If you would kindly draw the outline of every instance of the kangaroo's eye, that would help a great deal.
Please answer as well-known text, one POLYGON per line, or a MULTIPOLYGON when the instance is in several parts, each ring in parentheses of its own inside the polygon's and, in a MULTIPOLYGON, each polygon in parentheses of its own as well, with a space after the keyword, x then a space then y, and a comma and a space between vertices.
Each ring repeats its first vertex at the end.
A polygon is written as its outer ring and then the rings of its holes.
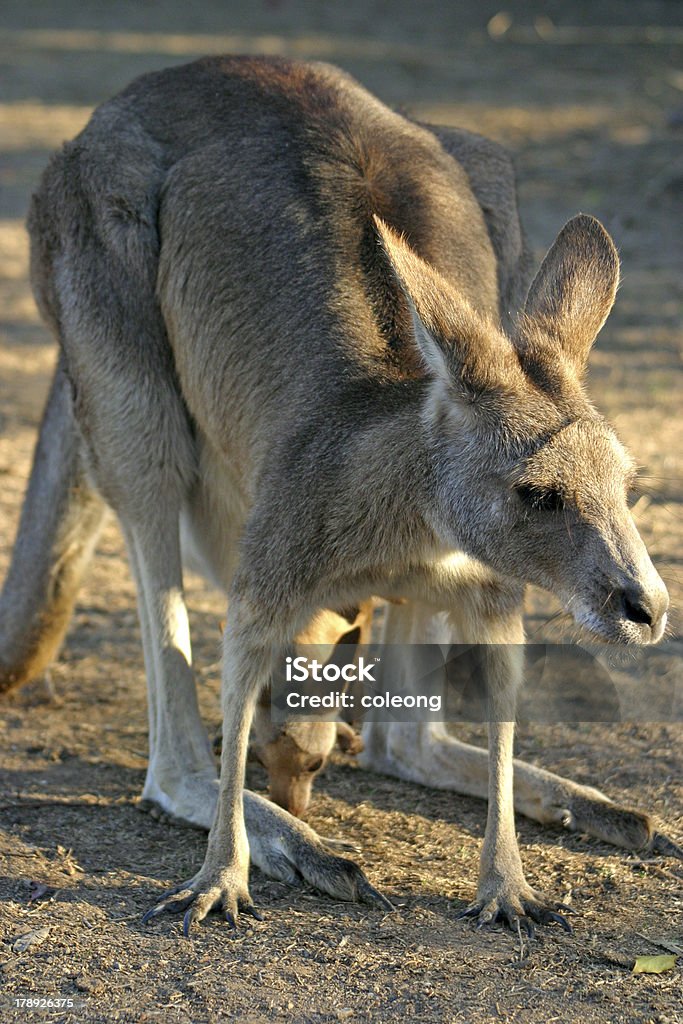
POLYGON ((322 767, 325 760, 321 757, 316 759, 308 764, 305 770, 310 773, 314 773, 319 771, 322 767))
POLYGON ((565 507, 563 496, 557 489, 547 489, 525 485, 521 485, 515 488, 517 494, 524 505, 537 511, 550 512, 557 512, 562 511, 565 507))

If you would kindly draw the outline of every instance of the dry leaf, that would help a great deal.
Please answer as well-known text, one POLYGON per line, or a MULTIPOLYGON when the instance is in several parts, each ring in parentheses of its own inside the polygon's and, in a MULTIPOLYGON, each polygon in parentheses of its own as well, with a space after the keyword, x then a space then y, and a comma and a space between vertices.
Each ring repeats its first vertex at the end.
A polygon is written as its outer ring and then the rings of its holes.
POLYGON ((50 927, 42 927, 19 936, 14 942, 12 946, 13 952, 22 953, 29 949, 42 943, 48 936, 50 931, 50 927))
POLYGON ((659 974, 674 968, 677 958, 673 955, 656 955, 654 956, 643 956, 636 958, 633 969, 633 973, 659 974))

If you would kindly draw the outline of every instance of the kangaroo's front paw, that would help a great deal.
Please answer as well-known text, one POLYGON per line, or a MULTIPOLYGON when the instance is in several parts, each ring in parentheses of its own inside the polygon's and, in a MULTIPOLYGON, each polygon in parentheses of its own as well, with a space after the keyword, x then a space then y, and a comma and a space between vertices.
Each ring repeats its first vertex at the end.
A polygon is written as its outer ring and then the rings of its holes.
POLYGON ((530 887, 525 881, 515 885, 501 884, 496 891, 487 886, 480 887, 480 893, 475 901, 457 915, 457 918, 475 918, 478 928, 501 923, 513 930, 522 929, 529 937, 533 937, 535 930, 534 925, 556 923, 569 933, 573 932, 571 926, 563 914, 574 914, 573 909, 559 902, 548 899, 530 887))
POLYGON ((212 869, 205 865, 195 877, 168 891, 156 905, 144 915, 142 922, 146 923, 163 912, 180 913, 184 912, 183 929, 185 937, 189 937, 190 928, 194 922, 200 922, 213 910, 221 911, 230 927, 235 929, 239 912, 244 913, 257 919, 262 920, 251 899, 242 870, 228 868, 212 869))

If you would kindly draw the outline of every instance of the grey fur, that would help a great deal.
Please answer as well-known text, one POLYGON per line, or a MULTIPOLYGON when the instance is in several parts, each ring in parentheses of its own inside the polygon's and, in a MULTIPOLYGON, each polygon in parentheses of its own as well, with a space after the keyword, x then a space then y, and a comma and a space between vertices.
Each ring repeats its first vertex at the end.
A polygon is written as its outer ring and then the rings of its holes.
MULTIPOLYGON (((180 527, 200 565, 231 597, 225 640, 221 785, 204 866, 184 887, 193 897, 186 926, 218 905, 233 915, 249 902, 242 788, 249 722, 273 666, 321 609, 355 605, 374 594, 448 614, 454 638, 493 645, 484 652, 491 715, 488 819, 477 901, 470 910, 481 920, 553 919, 553 907, 525 883, 513 826, 512 745, 515 693, 521 677, 522 603, 525 582, 552 588, 580 622, 612 641, 652 642, 663 634, 668 598, 628 514, 625 491, 632 465, 616 438, 584 397, 580 380, 590 345, 611 307, 618 279, 616 250, 603 228, 590 217, 576 217, 563 229, 533 284, 520 319, 515 321, 528 263, 518 223, 510 164, 501 149, 470 134, 426 129, 388 110, 344 74, 328 66, 238 58, 213 58, 143 77, 97 111, 84 131, 54 158, 35 197, 30 218, 33 281, 40 308, 60 339, 92 480, 123 522, 136 578, 150 692, 150 744, 165 751, 168 788, 181 787, 180 814, 198 820, 216 800, 211 761, 196 705, 182 589, 180 527)), ((350 892, 349 868, 321 868, 321 850, 287 818, 307 873, 327 891, 350 892)), ((277 861, 277 824, 250 842, 257 863, 277 861)), ((166 782, 151 771, 150 788, 166 782)))

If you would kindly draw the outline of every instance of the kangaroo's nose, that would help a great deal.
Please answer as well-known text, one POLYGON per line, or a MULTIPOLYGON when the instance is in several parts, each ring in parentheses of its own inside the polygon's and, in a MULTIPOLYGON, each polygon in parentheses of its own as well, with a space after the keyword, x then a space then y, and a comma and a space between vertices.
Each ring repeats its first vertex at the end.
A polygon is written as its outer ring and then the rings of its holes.
POLYGON ((668 595, 665 589, 651 593, 646 594, 635 588, 623 590, 622 597, 622 607, 624 616, 631 622, 648 625, 652 628, 658 624, 668 609, 668 595))

